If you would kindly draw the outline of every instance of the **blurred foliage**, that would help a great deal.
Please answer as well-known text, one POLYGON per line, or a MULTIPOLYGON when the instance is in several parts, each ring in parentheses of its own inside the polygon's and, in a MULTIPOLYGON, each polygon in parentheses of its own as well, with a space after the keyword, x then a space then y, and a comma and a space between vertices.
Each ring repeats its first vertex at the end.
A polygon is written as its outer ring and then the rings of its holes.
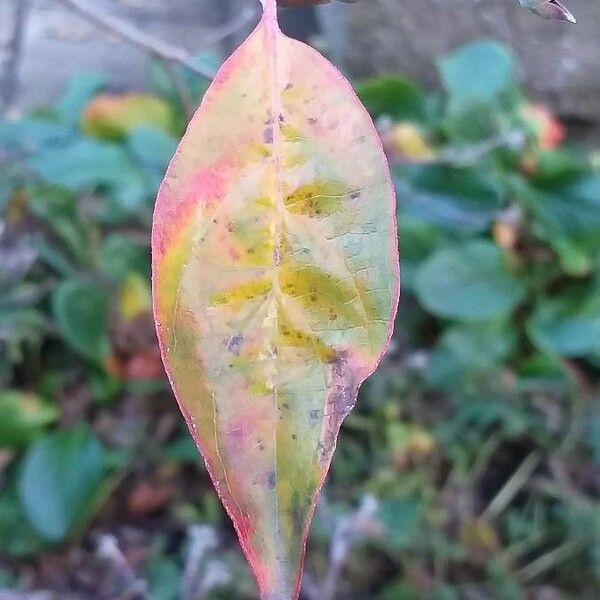
MULTIPOLYGON (((351 551, 339 587, 339 598, 408 599, 596 598, 600 583, 600 422, 600 175, 593 154, 563 144, 565 129, 547 108, 530 103, 518 86, 512 54, 492 41, 469 44, 438 63, 443 90, 432 94, 400 76, 390 75, 358 84, 359 94, 376 120, 391 161, 397 191, 404 291, 393 346, 379 371, 365 384, 356 410, 347 420, 313 531, 307 561, 309 577, 325 577, 334 528, 367 494, 378 499, 377 519, 351 551)), ((167 71, 153 67, 154 94, 108 95, 100 75, 77 77, 57 104, 0 124, 0 517, 0 586, 54 588, 61 597, 120 598, 98 571, 98 557, 87 542, 106 532, 116 537, 128 560, 147 582, 151 599, 170 600, 180 597, 181 582, 192 576, 206 598, 253 598, 255 593, 233 535, 172 400, 157 351, 150 311, 149 235, 155 192, 185 124, 185 109, 167 71), (201 569, 190 568, 191 544, 202 548, 201 569), (59 561, 69 561, 62 575, 47 575, 59 561), (207 527, 192 535, 198 521, 207 527)), ((195 102, 207 84, 184 71, 179 74, 195 102)))

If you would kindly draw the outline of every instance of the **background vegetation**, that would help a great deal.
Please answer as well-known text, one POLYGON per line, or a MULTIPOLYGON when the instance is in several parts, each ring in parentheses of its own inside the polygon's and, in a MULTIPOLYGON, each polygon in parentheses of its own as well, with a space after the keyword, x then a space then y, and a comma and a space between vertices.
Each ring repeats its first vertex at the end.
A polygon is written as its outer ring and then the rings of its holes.
MULTIPOLYGON (((430 94, 400 76, 387 76, 359 84, 360 95, 375 118, 391 160, 398 196, 403 292, 393 345, 379 371, 365 385, 354 413, 347 419, 310 539, 305 590, 307 599, 593 599, 600 588, 600 407, 597 401, 600 363, 600 155, 564 142, 566 130, 550 111, 528 100, 518 86, 512 54, 494 42, 480 41, 438 61, 442 88, 430 94)), ((78 76, 57 103, 15 120, 0 122, 0 596, 38 590, 37 599, 252 599, 256 594, 232 531, 182 421, 162 372, 150 313, 149 234, 155 191, 186 122, 180 87, 158 62, 152 69, 153 94, 108 95, 102 76, 78 76)), ((209 82, 182 68, 177 79, 198 100, 209 82)))

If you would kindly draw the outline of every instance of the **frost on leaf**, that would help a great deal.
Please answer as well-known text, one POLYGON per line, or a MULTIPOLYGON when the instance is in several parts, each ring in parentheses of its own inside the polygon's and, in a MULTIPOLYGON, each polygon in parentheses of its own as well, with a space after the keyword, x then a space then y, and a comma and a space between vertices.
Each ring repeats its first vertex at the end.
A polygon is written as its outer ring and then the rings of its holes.
POLYGON ((374 370, 388 342, 397 304, 399 280, 394 198, 384 154, 372 123, 346 80, 316 51, 279 33, 274 0, 265 0, 265 15, 255 31, 220 70, 191 124, 168 170, 157 200, 152 238, 154 310, 163 359, 176 396, 216 488, 235 525, 242 546, 256 576, 263 598, 283 600, 298 598, 306 537, 318 492, 328 470, 340 425, 354 404, 360 383, 374 370))

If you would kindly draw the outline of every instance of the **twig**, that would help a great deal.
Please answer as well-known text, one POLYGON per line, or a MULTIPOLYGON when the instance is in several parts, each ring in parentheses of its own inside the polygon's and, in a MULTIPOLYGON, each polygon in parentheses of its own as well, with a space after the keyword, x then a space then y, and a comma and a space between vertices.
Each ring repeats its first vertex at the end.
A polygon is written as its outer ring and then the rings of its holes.
POLYGON ((0 590, 0 600, 54 600, 55 596, 50 592, 43 591, 27 593, 23 593, 23 594, 8 590, 0 590))
POLYGON ((17 70, 20 57, 24 31, 26 26, 27 16, 29 9, 29 0, 20 0, 14 9, 14 18, 12 34, 7 46, 8 57, 4 66, 4 76, 0 84, 0 91, 2 94, 2 99, 5 109, 10 108, 15 98, 17 91, 17 70))
POLYGON ((191 119, 195 111, 195 104, 189 88, 180 71, 175 66, 173 63, 161 57, 160 59, 179 97, 182 106, 188 119, 191 119))
POLYGON ((544 554, 531 562, 516 573, 518 580, 522 583, 527 583, 533 579, 571 557, 579 551, 582 547, 582 541, 578 539, 574 539, 566 542, 554 549, 544 554))
POLYGON ((481 517, 486 519, 493 518, 501 513, 516 495, 519 491, 529 480, 531 476, 541 461, 541 456, 535 451, 528 455, 501 489, 487 507, 481 517))
POLYGON ((180 592, 181 600, 201 600, 207 597, 212 590, 222 585, 228 584, 231 579, 231 574, 223 562, 217 559, 210 559, 210 555, 215 552, 218 546, 217 536, 212 526, 200 525, 189 527, 188 536, 189 544, 184 572, 182 578, 180 592))
POLYGON ((367 496, 362 500, 361 504, 355 512, 342 518, 335 528, 330 548, 330 565, 319 595, 319 600, 335 600, 339 581, 350 551, 357 540, 371 530, 373 521, 380 505, 373 496, 367 496))
MULTIPOLYGON (((524 134, 519 131, 509 131, 474 144, 462 147, 456 146, 445 149, 431 159, 423 161, 420 164, 432 166, 439 166, 467 167, 476 163, 494 151, 504 148, 508 148, 512 150, 518 150, 524 147, 526 139, 524 134)), ((407 161, 412 165, 414 162, 407 161)), ((400 164, 403 164, 402 159, 400 164)))
MULTIPOLYGON (((97 26, 138 47, 155 57, 161 59, 184 66, 193 72, 203 77, 211 79, 216 74, 213 70, 196 62, 190 54, 181 48, 171 45, 161 40, 156 39, 137 28, 110 15, 105 14, 83 0, 55 0, 97 26)), ((226 38, 248 23, 250 18, 254 15, 254 11, 248 8, 240 13, 236 19, 215 31, 203 45, 208 46, 213 45, 226 38)))
POLYGON ((99 558, 105 561, 112 566, 120 577, 124 588, 120 596, 115 600, 130 600, 143 598, 147 598, 147 586, 146 582, 138 578, 136 574, 129 564, 119 548, 117 539, 112 535, 106 534, 99 537, 97 548, 97 554, 99 558))

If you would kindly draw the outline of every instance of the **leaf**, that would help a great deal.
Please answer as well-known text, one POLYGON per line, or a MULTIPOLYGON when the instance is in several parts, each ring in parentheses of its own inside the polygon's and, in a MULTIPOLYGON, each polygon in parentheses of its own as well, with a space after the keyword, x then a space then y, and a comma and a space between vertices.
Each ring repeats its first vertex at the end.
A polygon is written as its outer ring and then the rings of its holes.
POLYGON ((515 332, 508 323, 502 322, 463 324, 447 328, 443 334, 431 357, 427 372, 427 380, 434 385, 448 388, 455 382, 465 385, 461 377, 466 374, 479 374, 488 372, 498 368, 514 349, 516 340, 515 332))
POLYGON ((52 305, 54 317, 61 332, 69 344, 79 353, 90 360, 100 362, 105 358, 109 350, 109 343, 107 330, 108 324, 108 300, 107 293, 95 283, 73 278, 63 282, 56 290, 52 299, 52 305))
POLYGON ((132 270, 143 275, 149 279, 151 270, 150 265, 149 248, 125 235, 116 233, 109 235, 104 239, 100 253, 101 265, 103 270, 108 277, 117 281, 121 281, 129 275, 132 270))
POLYGON ((66 91, 58 103, 58 112, 62 121, 72 126, 79 125, 84 110, 94 96, 104 88, 106 83, 104 75, 97 73, 83 73, 72 78, 66 91))
POLYGON ((36 396, 16 391, 9 390, 0 392, 0 448, 24 447, 33 441, 43 430, 46 426, 55 421, 58 415, 56 408, 45 403, 36 396))
POLYGON ((519 0, 519 3, 524 7, 544 18, 552 20, 564 20, 574 24, 576 23, 575 17, 571 14, 569 10, 557 0, 519 0))
POLYGON ((583 298, 566 294, 555 300, 546 300, 542 301, 527 324, 527 330, 530 338, 539 349, 554 354, 571 357, 577 357, 593 355, 600 356, 600 300, 597 287, 591 294, 583 298))
POLYGON ((148 189, 142 175, 133 163, 125 149, 116 145, 89 139, 82 139, 65 146, 44 148, 29 159, 28 163, 37 175, 47 182, 65 187, 71 191, 78 192, 87 188, 94 189, 102 187, 115 195, 120 206, 129 210, 137 208, 147 196, 148 189))
POLYGON ((174 115, 171 108, 164 100, 148 94, 106 95, 95 97, 87 106, 82 118, 82 128, 89 135, 103 139, 116 140, 123 138, 137 127, 144 125, 151 125, 167 133, 171 132, 174 124, 174 115))
POLYGON ((254 570, 263 599, 292 599, 298 597, 305 542, 317 495, 327 473, 341 423, 354 404, 360 383, 376 368, 389 338, 398 296, 398 270, 394 200, 385 158, 374 126, 348 84, 334 68, 313 49, 283 36, 276 25, 274 0, 269 0, 260 25, 217 75, 170 166, 157 201, 153 227, 154 310, 163 357, 174 391, 220 496, 234 522, 242 546, 254 570))
POLYGON ((87 516, 94 499, 103 481, 105 451, 96 438, 85 427, 73 430, 61 431, 45 435, 32 446, 25 457, 18 483, 19 495, 29 521, 40 535, 48 541, 57 542, 63 540, 76 524, 87 516))
POLYGON ((146 125, 142 125, 134 129, 127 137, 127 145, 137 162, 147 176, 148 180, 154 191, 157 190, 160 184, 165 170, 177 146, 176 140, 162 131, 146 125))
POLYGON ((35 216, 44 221, 53 232, 65 245, 70 250, 70 255, 79 262, 84 264, 90 260, 90 248, 87 242, 89 231, 89 226, 79 216, 77 209, 78 199, 71 193, 63 188, 55 186, 40 185, 29 190, 30 197, 28 207, 35 216))
POLYGON ((455 109, 463 109, 478 103, 489 103, 496 99, 514 83, 514 65, 512 57, 504 46, 496 42, 490 41, 477 41, 463 47, 453 54, 441 60, 439 64, 439 68, 442 80, 450 96, 451 103, 455 109))
POLYGON ((42 551, 47 544, 36 532, 27 521, 25 513, 18 496, 16 486, 12 482, 0 492, 0 549, 2 553, 11 556, 20 557, 31 556, 42 551))
POLYGON ((125 279, 119 291, 119 314, 124 320, 129 321, 133 320, 143 314, 149 314, 151 307, 151 299, 150 286, 148 280, 138 273, 132 272, 125 279))
POLYGON ((29 118, 16 121, 0 121, 0 146, 9 150, 18 150, 31 153, 38 152, 46 147, 60 145, 72 140, 73 133, 70 128, 62 124, 51 121, 29 118))
POLYGON ((435 316, 471 321, 477 321, 498 318, 510 313, 521 300, 524 294, 524 287, 507 269, 502 251, 490 242, 475 240, 460 245, 439 250, 423 265, 417 276, 416 292, 421 303, 435 316))
POLYGON ((532 208, 547 232, 549 238, 569 239, 575 242, 581 247, 596 250, 600 249, 600 240, 598 234, 600 226, 600 174, 594 174, 589 176, 580 178, 574 182, 548 190, 537 198, 535 203, 532 202, 532 208))
POLYGON ((395 119, 414 120, 420 121, 424 118, 424 111, 425 98, 423 92, 416 84, 409 80, 395 75, 387 75, 367 80, 358 87, 357 93, 373 117, 389 116, 395 119))
POLYGON ((411 500, 388 500, 382 504, 380 511, 379 519, 383 525, 389 545, 395 550, 400 550, 408 546, 413 536, 423 509, 422 504, 411 500))
POLYGON ((398 192, 404 212, 409 215, 437 225, 441 228, 455 231, 463 235, 482 231, 490 225, 503 206, 502 190, 494 178, 478 169, 472 168, 454 168, 443 166, 415 166, 398 171, 399 174, 404 174, 408 182, 398 179, 397 184, 398 192))

